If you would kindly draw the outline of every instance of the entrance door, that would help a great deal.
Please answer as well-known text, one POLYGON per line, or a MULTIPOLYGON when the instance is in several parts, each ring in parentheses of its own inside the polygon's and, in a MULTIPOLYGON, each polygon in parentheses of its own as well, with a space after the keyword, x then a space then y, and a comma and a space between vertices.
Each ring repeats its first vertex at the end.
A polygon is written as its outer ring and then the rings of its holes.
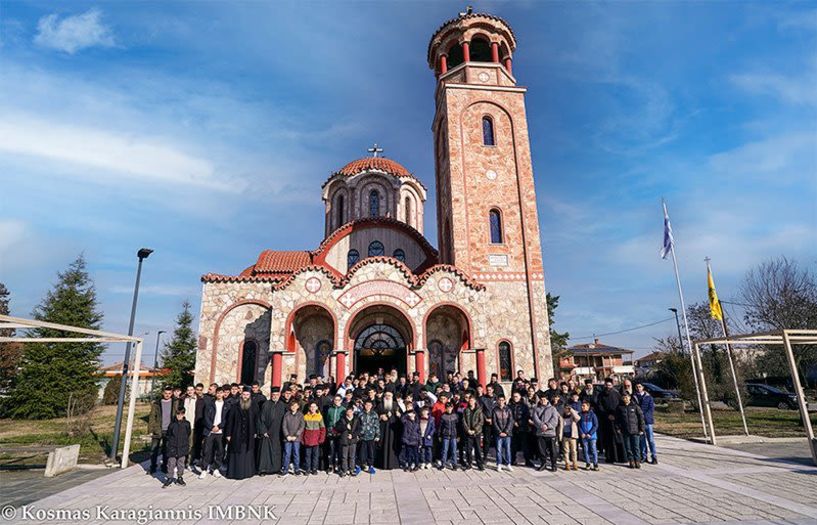
POLYGON ((398 330, 387 324, 372 324, 360 332, 355 341, 355 368, 357 373, 365 372, 376 373, 380 367, 387 371, 394 369, 403 375, 406 371, 406 342, 398 330))

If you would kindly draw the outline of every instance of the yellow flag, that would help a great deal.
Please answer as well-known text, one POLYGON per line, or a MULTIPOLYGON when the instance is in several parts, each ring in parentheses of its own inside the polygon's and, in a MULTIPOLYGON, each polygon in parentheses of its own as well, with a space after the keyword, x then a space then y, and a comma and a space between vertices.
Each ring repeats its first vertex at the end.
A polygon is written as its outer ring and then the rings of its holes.
POLYGON ((708 293, 710 305, 711 318, 719 320, 723 320, 723 315, 721 305, 717 295, 711 270, 708 267, 708 293))

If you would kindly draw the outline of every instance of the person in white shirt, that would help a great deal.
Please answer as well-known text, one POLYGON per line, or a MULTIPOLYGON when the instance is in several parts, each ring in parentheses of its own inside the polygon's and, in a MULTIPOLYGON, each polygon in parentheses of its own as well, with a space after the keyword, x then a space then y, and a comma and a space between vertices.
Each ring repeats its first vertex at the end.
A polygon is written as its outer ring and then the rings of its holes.
POLYGON ((224 455, 224 447, 222 437, 222 429, 226 420, 226 413, 224 397, 229 394, 229 387, 216 390, 215 400, 209 401, 205 407, 204 412, 202 433, 205 439, 201 465, 202 469, 199 478, 204 479, 209 470, 216 477, 221 477, 220 469, 224 455))

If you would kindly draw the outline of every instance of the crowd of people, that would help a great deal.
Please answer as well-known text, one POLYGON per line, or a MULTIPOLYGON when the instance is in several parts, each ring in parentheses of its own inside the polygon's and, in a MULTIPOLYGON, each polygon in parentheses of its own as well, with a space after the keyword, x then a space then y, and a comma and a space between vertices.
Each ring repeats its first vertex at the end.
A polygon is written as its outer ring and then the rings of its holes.
POLYGON ((654 400, 641 384, 609 377, 603 383, 549 380, 545 385, 519 371, 515 380, 504 388, 495 373, 483 387, 470 371, 464 378, 458 373, 449 373, 443 382, 434 373, 423 383, 416 372, 411 377, 381 370, 376 374, 349 375, 340 385, 331 377, 324 378, 313 375, 302 385, 294 374, 282 387, 272 387, 269 399, 261 392, 259 384, 211 384, 205 393, 202 383, 183 390, 166 385, 159 399, 152 404, 148 424, 152 438, 149 474, 155 474, 161 456, 165 488, 171 484, 186 485, 183 476, 187 465, 200 479, 211 476, 243 479, 256 475, 317 475, 320 471, 341 476, 374 475, 378 469, 484 469, 492 456, 496 470, 512 471, 517 465, 555 472, 560 461, 566 470, 577 470, 580 456, 586 470, 598 471, 600 455, 608 463, 626 462, 630 468, 640 468, 643 463, 658 463, 653 433, 654 400))

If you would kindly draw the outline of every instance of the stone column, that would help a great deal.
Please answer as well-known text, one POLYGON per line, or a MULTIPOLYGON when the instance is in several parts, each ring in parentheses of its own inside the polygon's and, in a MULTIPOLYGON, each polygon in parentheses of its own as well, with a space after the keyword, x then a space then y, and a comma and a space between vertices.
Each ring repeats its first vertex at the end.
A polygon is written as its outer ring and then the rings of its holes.
POLYGON ((424 383, 426 379, 425 368, 425 349, 414 349, 415 365, 415 369, 420 375, 420 381, 424 383))
POLYGON ((346 351, 335 351, 335 367, 336 381, 338 385, 342 384, 344 379, 346 375, 346 351))
POLYGON ((499 46, 498 42, 492 42, 491 45, 491 54, 492 62, 496 63, 500 63, 499 56, 499 46))
POLYGON ((486 377, 485 354, 485 348, 475 348, 476 354, 477 372, 477 376, 479 384, 484 387, 487 383, 486 377))
POLYGON ((282 387, 282 372, 283 350, 271 350, 272 357, 271 372, 271 385, 273 386, 282 387))

